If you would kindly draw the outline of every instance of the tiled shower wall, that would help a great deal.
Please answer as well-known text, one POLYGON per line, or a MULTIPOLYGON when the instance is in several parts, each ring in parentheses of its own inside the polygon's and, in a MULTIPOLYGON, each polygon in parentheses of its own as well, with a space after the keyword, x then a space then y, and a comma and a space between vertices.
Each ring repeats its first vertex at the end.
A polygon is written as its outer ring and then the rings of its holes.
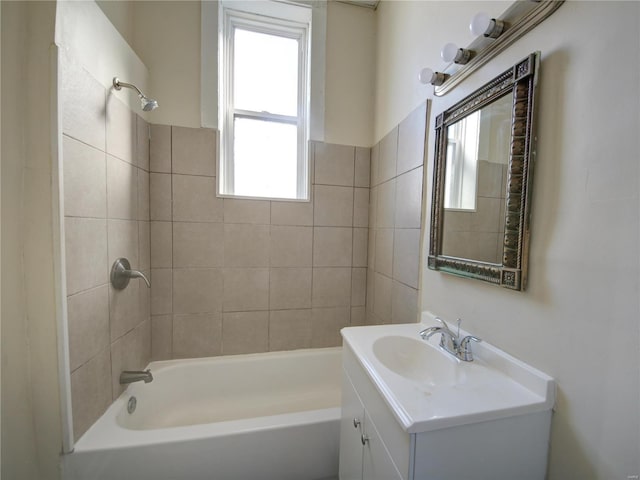
POLYGON ((119 257, 129 258, 132 268, 150 272, 149 220, 149 149, 147 124, 66 54, 62 58, 62 79, 63 137, 62 141, 64 193, 66 277, 72 408, 75 439, 79 438, 122 391, 117 378, 122 370, 143 368, 149 361, 151 344, 150 291, 140 280, 132 280, 126 289, 117 292, 109 285, 109 274, 112 263, 119 257))
POLYGON ((418 321, 419 276, 421 228, 424 222, 422 208, 425 132, 427 109, 426 102, 416 109, 372 148, 371 177, 371 193, 369 229, 369 243, 367 285, 367 324, 394 323, 409 323, 418 321))
POLYGON ((183 358, 341 345, 339 331, 343 326, 365 324, 369 191, 370 149, 311 142, 312 202, 297 202, 218 198, 216 194, 216 130, 152 125, 150 155, 152 314, 152 355, 154 359, 183 358))

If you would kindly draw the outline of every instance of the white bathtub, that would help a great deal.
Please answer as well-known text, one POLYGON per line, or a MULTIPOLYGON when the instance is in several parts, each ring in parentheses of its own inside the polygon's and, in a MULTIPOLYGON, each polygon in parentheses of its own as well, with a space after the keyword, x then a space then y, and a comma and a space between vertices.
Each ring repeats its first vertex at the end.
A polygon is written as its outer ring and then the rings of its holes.
POLYGON ((157 362, 150 363, 154 382, 132 384, 88 431, 76 442, 74 452, 64 457, 63 466, 65 480, 288 480, 314 480, 338 477, 341 348, 319 349, 157 362), (126 404, 133 395, 137 400, 136 410, 130 415, 126 404))

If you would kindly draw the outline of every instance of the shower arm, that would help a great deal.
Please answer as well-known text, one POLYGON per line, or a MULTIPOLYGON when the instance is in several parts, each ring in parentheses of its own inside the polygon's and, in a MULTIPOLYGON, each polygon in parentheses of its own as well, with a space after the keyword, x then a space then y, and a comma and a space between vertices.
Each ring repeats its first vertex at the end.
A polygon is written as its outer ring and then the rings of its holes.
POLYGON ((116 90, 121 90, 123 87, 133 89, 138 92, 138 96, 147 98, 146 97, 139 88, 132 84, 120 81, 118 77, 114 77, 113 80, 113 85, 116 90))

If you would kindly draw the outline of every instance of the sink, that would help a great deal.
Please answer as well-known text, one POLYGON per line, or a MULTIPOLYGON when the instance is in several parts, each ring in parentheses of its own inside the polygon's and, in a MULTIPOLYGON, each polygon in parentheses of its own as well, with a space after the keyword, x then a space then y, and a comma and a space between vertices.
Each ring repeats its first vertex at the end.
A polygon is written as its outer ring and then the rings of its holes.
MULTIPOLYGON (((485 340, 473 345, 474 361, 470 362, 461 361, 439 347, 440 335, 434 335, 426 341, 420 338, 420 331, 426 327, 436 325, 435 316, 424 317, 422 323, 349 327, 341 329, 344 348, 352 353, 405 431, 409 433, 416 433, 546 411, 550 411, 555 401, 555 383, 552 378, 495 347, 485 340)), ((460 335, 465 337, 469 333, 461 330, 460 335)))
POLYGON ((458 365, 460 361, 453 357, 444 355, 439 349, 424 341, 404 336, 393 335, 380 337, 372 343, 372 351, 378 361, 389 370, 407 379, 432 385, 451 385, 459 381, 458 376, 459 370, 458 365))

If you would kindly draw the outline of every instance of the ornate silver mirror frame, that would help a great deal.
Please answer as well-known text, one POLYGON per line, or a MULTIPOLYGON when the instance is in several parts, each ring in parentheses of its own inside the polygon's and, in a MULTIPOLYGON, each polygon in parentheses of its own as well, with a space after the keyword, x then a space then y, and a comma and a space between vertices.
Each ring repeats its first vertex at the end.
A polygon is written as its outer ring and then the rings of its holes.
POLYGON ((533 162, 532 153, 535 90, 540 53, 536 51, 435 118, 435 149, 430 240, 428 263, 430 269, 481 280, 515 290, 524 290, 526 283, 529 233, 530 195, 533 162), (512 98, 512 106, 510 141, 505 198, 505 210, 502 264, 497 264, 443 255, 444 190, 447 147, 447 127, 510 93, 512 98))

